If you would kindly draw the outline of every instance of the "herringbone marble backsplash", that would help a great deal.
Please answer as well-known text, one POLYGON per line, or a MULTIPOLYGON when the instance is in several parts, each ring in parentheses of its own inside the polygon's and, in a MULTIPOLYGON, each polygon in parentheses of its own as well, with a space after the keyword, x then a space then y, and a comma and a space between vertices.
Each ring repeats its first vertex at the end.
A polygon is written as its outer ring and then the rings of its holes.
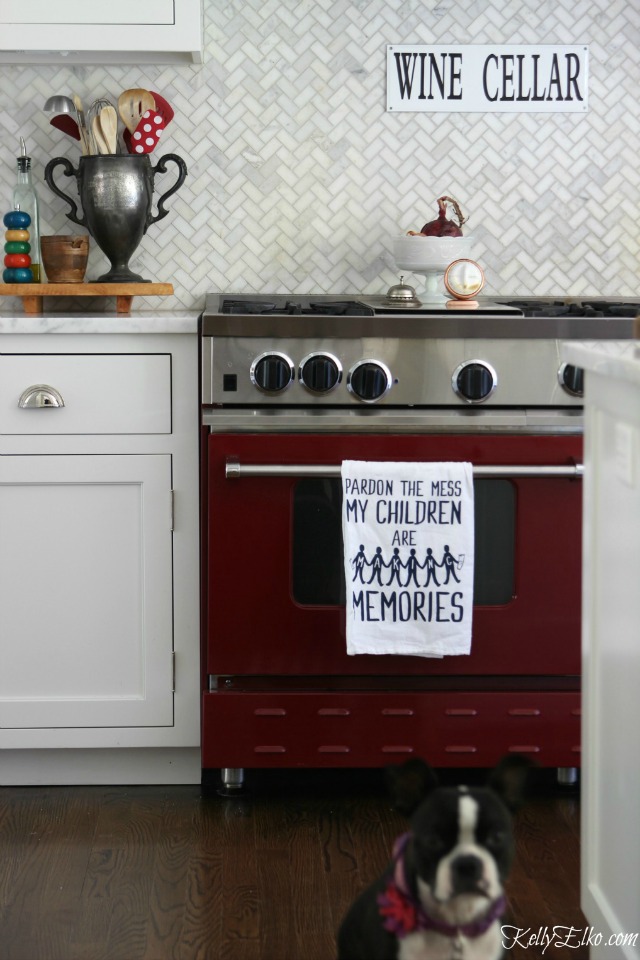
MULTIPOLYGON (((621 0, 476 0, 462 4, 446 0, 205 0, 205 63, 200 66, 84 67, 0 65, 0 195, 4 212, 10 206, 19 136, 25 136, 40 190, 42 233, 77 232, 65 216, 68 207, 43 184, 43 169, 51 157, 66 156, 76 164, 77 144, 50 126, 41 106, 51 93, 79 93, 86 106, 99 95, 116 100, 123 88, 141 86, 163 93, 177 113, 156 155, 174 151, 185 159, 190 173, 182 190, 168 201, 170 215, 149 229, 130 265, 148 278, 174 283, 176 298, 148 300, 147 306, 200 308, 207 290, 275 292, 382 292, 397 279, 390 238, 435 217, 435 197, 454 195, 471 218, 464 230, 475 237, 474 257, 486 268, 488 294, 635 296, 640 286, 640 3, 621 0), (454 43, 588 43, 591 52, 588 114, 386 114, 385 50, 388 43, 454 43)), ((88 277, 109 267, 103 253, 92 250, 88 277)), ((156 186, 172 183, 174 165, 156 186)))

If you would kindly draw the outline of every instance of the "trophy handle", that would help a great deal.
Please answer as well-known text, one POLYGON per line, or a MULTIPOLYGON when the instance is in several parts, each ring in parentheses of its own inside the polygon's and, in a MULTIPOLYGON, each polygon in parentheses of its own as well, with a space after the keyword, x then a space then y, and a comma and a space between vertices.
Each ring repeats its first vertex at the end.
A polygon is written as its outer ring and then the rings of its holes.
POLYGON ((77 176, 77 172, 67 158, 59 157, 50 160, 45 169, 44 174, 44 178, 47 184, 53 192, 59 196, 70 205, 71 211, 66 214, 67 218, 76 223, 85 227, 87 226, 84 214, 78 218, 78 207, 74 200, 66 194, 54 183, 53 176, 53 172, 56 166, 62 165, 65 176, 69 177, 73 176, 77 176))
POLYGON ((158 199, 158 212, 155 216, 149 215, 145 229, 145 233, 150 225, 162 219, 170 212, 164 208, 164 201, 179 189, 184 182, 187 175, 187 168, 183 159, 174 154, 167 154, 160 158, 157 164, 152 170, 154 177, 157 172, 163 173, 167 171, 166 161, 172 161, 177 165, 179 172, 178 179, 170 189, 158 199))

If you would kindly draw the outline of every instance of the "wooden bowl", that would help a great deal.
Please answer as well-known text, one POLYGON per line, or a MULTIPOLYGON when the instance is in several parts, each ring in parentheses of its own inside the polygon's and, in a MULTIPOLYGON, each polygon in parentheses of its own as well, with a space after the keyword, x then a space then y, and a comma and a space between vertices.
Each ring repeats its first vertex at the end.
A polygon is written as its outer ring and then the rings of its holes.
POLYGON ((89 235, 54 235, 41 237, 41 251, 42 261, 49 283, 79 283, 83 282, 87 266, 89 250, 89 235))

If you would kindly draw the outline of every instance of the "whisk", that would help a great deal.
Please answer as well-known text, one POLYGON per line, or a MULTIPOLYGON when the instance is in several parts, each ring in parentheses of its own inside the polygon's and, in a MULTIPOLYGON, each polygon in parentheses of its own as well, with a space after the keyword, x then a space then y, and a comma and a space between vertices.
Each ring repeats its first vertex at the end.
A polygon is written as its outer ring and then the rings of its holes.
POLYGON ((97 98, 91 105, 88 112, 89 128, 93 148, 92 152, 99 154, 112 154, 121 152, 117 134, 117 114, 112 103, 107 98, 97 98), (109 121, 109 128, 102 127, 105 116, 104 110, 109 121), (113 144, 113 150, 111 144, 110 139, 113 144))

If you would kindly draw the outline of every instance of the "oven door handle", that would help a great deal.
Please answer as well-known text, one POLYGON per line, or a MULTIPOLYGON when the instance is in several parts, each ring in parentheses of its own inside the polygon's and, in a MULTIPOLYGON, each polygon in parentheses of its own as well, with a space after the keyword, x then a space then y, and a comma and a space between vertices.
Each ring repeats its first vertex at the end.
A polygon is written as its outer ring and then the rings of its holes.
MULTIPOLYGON (((291 464, 245 464, 233 459, 227 459, 225 467, 225 478, 230 479, 238 479, 252 477, 303 477, 332 478, 341 476, 341 465, 291 464)), ((559 465, 473 465, 473 478, 558 478, 581 479, 585 471, 582 463, 559 465)))

